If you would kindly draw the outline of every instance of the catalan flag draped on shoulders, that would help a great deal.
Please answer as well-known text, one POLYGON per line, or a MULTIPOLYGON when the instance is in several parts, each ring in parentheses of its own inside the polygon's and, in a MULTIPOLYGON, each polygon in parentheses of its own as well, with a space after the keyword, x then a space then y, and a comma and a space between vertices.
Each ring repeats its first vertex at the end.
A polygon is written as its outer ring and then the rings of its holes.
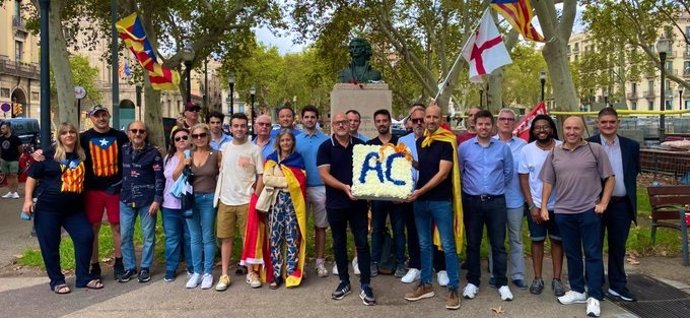
POLYGON ((142 24, 136 13, 134 13, 116 22, 116 27, 120 37, 124 43, 133 53, 141 65, 148 73, 152 87, 157 90, 177 90, 180 82, 180 77, 178 72, 162 66, 158 61, 155 51, 147 37, 142 24))
MULTIPOLYGON (((434 142, 449 142, 452 146, 453 152, 453 156, 452 179, 452 196, 454 223, 454 230, 456 246, 456 253, 461 253, 463 246, 464 233, 463 212, 461 198, 461 188, 460 173, 457 149, 457 142, 456 135, 451 131, 442 127, 440 127, 431 134, 427 129, 424 134, 424 139, 421 144, 422 148, 428 147, 434 142)), ((433 237, 435 245, 441 247, 441 242, 440 235, 435 226, 433 237)))
POLYGON ((530 0, 491 0, 491 7, 499 13, 519 32, 520 32, 525 39, 538 42, 544 42, 543 36, 537 32, 531 22, 533 15, 530 0))

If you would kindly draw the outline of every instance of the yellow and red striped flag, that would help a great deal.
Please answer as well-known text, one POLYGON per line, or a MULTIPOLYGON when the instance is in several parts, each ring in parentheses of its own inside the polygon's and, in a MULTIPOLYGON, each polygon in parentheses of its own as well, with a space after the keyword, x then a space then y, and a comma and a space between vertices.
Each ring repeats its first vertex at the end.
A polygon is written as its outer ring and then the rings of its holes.
POLYGON ((117 22, 116 27, 120 36, 125 44, 133 53, 143 68, 148 71, 149 79, 154 89, 159 90, 175 90, 179 89, 180 77, 178 72, 162 66, 158 61, 156 54, 147 37, 141 21, 135 12, 117 22))
POLYGON ((112 136, 104 137, 93 138, 89 140, 89 150, 92 156, 92 167, 94 175, 100 177, 115 176, 118 172, 118 143, 116 137, 112 136))
POLYGON ((63 162, 61 162, 60 167, 62 172, 61 179, 62 183, 61 188, 61 192, 81 193, 84 189, 85 167, 83 162, 79 160, 66 160, 63 162))
POLYGON ((502 15, 513 27, 522 34, 524 38, 530 40, 538 42, 544 42, 543 36, 537 32, 531 22, 533 15, 530 0, 492 0, 491 3, 492 8, 502 15))

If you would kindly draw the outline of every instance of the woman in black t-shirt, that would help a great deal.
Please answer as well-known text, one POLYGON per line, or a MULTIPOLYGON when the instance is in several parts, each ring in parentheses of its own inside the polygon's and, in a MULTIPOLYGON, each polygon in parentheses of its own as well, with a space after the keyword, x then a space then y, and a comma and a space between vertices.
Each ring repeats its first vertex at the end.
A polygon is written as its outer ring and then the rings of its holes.
POLYGON ((34 224, 46 270, 50 279, 50 288, 57 294, 68 294, 71 290, 65 282, 65 278, 61 271, 59 249, 61 238, 61 228, 65 228, 74 243, 77 288, 101 289, 103 285, 99 279, 93 279, 88 272, 92 250, 93 232, 84 212, 82 194, 84 187, 85 168, 84 164, 85 154, 79 143, 76 127, 70 123, 62 123, 58 128, 58 137, 53 149, 45 150, 45 160, 33 164, 27 174, 25 198, 22 211, 29 215, 34 214, 34 224), (33 202, 34 196, 36 200, 35 206, 33 202))

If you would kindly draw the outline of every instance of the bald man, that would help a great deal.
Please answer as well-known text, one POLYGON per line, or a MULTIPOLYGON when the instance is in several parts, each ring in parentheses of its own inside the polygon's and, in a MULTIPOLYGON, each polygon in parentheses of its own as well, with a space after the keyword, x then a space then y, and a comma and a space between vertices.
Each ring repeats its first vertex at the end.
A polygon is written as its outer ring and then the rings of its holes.
POLYGON ((593 317, 600 317, 600 302, 603 297, 602 291, 603 277, 602 242, 601 236, 602 216, 610 201, 615 183, 615 178, 608 156, 601 145, 583 140, 584 123, 580 117, 570 117, 565 120, 563 127, 564 143, 555 147, 547 157, 541 171, 543 186, 541 206, 541 218, 549 221, 548 202, 554 188, 558 189, 554 209, 555 222, 561 232, 563 248, 567 259, 569 281, 571 289, 564 296, 558 297, 558 301, 563 304, 587 303, 586 315, 593 317), (585 265, 583 270, 582 248, 584 251, 585 265), (585 295, 585 281, 588 289, 585 295), (603 187, 602 180, 606 180, 603 187), (585 270, 587 274, 585 279, 584 274, 585 270))
POLYGON ((340 300, 351 293, 351 289, 348 272, 347 239, 347 224, 349 223, 354 238, 359 264, 365 264, 368 266, 360 266, 360 280, 361 288, 360 297, 365 306, 376 305, 376 300, 369 284, 371 275, 370 268, 371 258, 367 239, 368 229, 367 204, 365 200, 357 200, 353 197, 351 189, 353 174, 353 147, 357 144, 365 144, 362 140, 351 136, 348 131, 350 122, 344 113, 336 113, 332 120, 332 128, 333 134, 330 139, 323 142, 320 146, 317 153, 317 165, 320 176, 326 185, 326 201, 327 219, 332 231, 333 245, 333 250, 340 280, 338 287, 331 295, 333 300, 340 300))
POLYGON ((272 135, 272 126, 271 117, 264 114, 257 117, 254 124, 254 131, 256 132, 256 136, 253 138, 252 142, 260 148, 262 156, 264 160, 274 151, 274 139, 272 135))
POLYGON ((473 106, 467 112, 466 125, 466 131, 458 135, 457 139, 458 143, 458 146, 469 139, 474 138, 477 134, 475 126, 475 116, 481 109, 477 107, 473 106))

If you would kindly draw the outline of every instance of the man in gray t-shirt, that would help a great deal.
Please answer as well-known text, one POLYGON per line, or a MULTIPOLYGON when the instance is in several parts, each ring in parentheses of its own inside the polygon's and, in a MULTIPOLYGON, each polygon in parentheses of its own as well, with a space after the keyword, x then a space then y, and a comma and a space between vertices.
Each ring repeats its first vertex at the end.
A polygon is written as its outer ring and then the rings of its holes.
POLYGON ((554 210, 556 223, 562 235, 562 243, 567 259, 569 280, 571 288, 564 296, 558 297, 558 301, 563 304, 587 303, 587 316, 600 317, 600 301, 603 297, 602 291, 603 271, 601 229, 602 221, 601 214, 605 211, 610 200, 615 182, 615 178, 608 158, 601 145, 587 142, 582 139, 584 124, 580 117, 568 117, 564 123, 564 144, 555 147, 547 157, 541 171, 543 186, 541 210, 542 218, 548 220, 548 201, 554 188, 558 189, 554 210), (587 296, 585 292, 585 269, 587 273, 587 296), (585 267, 583 270, 582 249, 585 256, 585 267), (602 194, 602 179, 605 181, 602 194))

